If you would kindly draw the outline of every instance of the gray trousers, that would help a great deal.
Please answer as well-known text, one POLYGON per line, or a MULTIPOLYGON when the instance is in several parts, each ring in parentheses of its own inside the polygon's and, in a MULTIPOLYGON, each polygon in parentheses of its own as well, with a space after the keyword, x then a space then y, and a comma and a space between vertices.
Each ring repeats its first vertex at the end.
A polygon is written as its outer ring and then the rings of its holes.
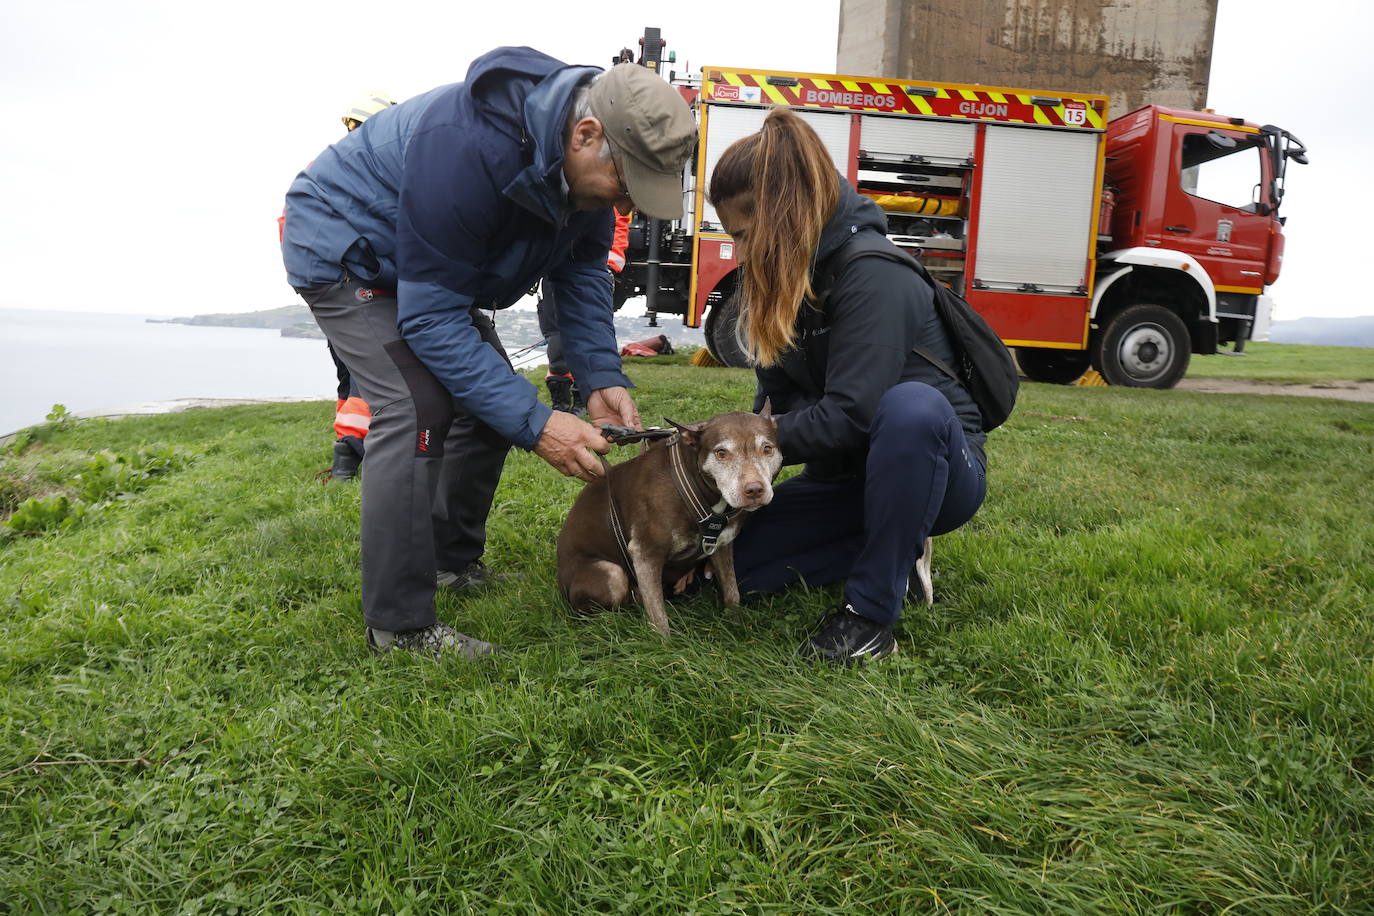
MULTIPOLYGON (((435 623, 436 570, 460 571, 484 552, 487 520, 510 443, 469 413, 416 358, 397 330, 397 304, 393 291, 371 289, 351 278, 335 284, 298 290, 334 349, 342 359, 372 411, 362 483, 362 602, 365 626, 392 631, 421 628, 435 623)), ((504 356, 505 351, 489 319, 476 308, 470 314, 483 339, 504 356)))

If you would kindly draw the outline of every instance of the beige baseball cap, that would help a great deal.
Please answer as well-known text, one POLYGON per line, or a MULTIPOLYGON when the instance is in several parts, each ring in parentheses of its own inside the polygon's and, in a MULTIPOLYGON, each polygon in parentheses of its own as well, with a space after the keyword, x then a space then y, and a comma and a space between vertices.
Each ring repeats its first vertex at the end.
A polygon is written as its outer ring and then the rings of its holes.
POLYGON ((603 74, 590 86, 588 102, 592 115, 601 122, 607 138, 619 156, 627 188, 636 207, 653 217, 666 220, 681 219, 683 202, 682 169, 692 151, 696 136, 695 121, 687 104, 677 89, 652 71, 638 64, 622 63, 603 74))

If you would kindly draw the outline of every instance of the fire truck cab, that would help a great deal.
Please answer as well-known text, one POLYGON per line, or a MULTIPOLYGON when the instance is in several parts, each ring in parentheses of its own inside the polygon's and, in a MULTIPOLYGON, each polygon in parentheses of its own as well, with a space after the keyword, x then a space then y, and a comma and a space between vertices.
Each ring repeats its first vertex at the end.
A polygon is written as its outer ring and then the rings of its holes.
MULTIPOLYGON (((1147 106, 1112 121, 1106 136, 1107 160, 1101 242, 1091 316, 1088 359, 1113 384, 1169 388, 1185 373, 1190 353, 1215 354, 1227 343, 1240 353, 1247 339, 1267 339, 1273 304, 1263 291, 1279 277, 1284 244, 1279 209, 1287 160, 1306 162, 1305 147, 1285 131, 1211 113, 1147 106)), ((1024 367, 1041 355, 1017 353, 1024 367)))

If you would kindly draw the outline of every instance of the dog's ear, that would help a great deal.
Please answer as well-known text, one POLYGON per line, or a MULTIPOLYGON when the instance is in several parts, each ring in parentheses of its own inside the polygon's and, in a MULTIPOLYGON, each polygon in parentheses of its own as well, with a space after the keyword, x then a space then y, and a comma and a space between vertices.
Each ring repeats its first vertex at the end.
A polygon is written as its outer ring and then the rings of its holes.
POLYGON ((697 436, 705 426, 705 423, 699 423, 684 425, 667 417, 662 418, 677 430, 683 442, 687 444, 694 444, 697 436))
POLYGON ((773 417, 771 406, 771 398, 766 397, 763 405, 758 414, 761 418, 770 419, 773 417))

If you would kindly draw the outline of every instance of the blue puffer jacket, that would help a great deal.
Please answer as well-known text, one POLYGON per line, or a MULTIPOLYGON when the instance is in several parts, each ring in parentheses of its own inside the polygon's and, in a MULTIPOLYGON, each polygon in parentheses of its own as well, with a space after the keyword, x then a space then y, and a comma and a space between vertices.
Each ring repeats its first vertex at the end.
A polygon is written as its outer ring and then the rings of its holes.
POLYGON ((282 250, 290 284, 300 288, 338 282, 345 274, 397 292, 399 330, 415 354, 470 411, 523 449, 533 449, 550 414, 528 382, 511 371, 495 350, 483 343, 468 314, 472 306, 501 309, 515 303, 545 274, 557 284, 560 326, 571 370, 586 390, 631 384, 622 372, 614 332, 611 287, 605 266, 615 218, 612 209, 583 212, 569 210, 562 173, 564 128, 575 89, 600 71, 593 67, 570 67, 531 48, 499 48, 472 62, 465 82, 441 87, 379 112, 325 151, 297 177, 288 192, 282 250))

